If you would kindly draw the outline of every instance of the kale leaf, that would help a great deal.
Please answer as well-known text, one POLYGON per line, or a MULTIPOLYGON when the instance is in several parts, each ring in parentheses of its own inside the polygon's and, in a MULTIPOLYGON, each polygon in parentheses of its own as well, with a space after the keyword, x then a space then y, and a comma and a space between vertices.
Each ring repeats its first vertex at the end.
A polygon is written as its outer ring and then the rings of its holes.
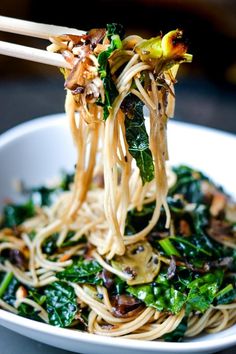
POLYGON ((188 312, 195 311, 205 312, 214 301, 221 286, 223 278, 223 270, 216 270, 215 272, 196 277, 192 281, 192 276, 190 272, 188 276, 181 279, 181 269, 179 273, 174 279, 169 280, 167 276, 167 272, 163 271, 159 274, 155 281, 151 284, 140 285, 126 288, 128 292, 142 301, 148 306, 156 308, 159 311, 167 311, 177 315, 185 304, 187 306, 188 312))
POLYGON ((176 328, 175 330, 169 333, 166 333, 163 337, 164 340, 170 342, 178 342, 182 341, 182 340, 187 329, 187 322, 188 318, 189 317, 185 316, 184 317, 180 323, 176 328))
POLYGON ((30 188, 31 189, 24 191, 29 194, 31 199, 35 205, 44 206, 49 206, 53 204, 58 196, 62 191, 66 191, 69 190, 70 184, 73 183, 74 175, 74 173, 67 173, 64 171, 61 172, 61 180, 59 184, 54 187, 48 187, 42 186, 30 188))
POLYGON ((181 166, 173 167, 173 171, 176 173, 177 177, 177 181, 175 185, 169 190, 169 194, 172 196, 175 194, 182 194, 187 201, 191 203, 198 203, 202 202, 203 198, 203 195, 201 189, 201 181, 204 180, 208 180, 208 179, 204 174, 189 167, 184 165, 179 165, 181 166))
POLYGON ((47 238, 46 238, 42 245, 43 254, 44 253, 48 255, 51 255, 57 250, 58 246, 57 247, 57 242, 59 235, 58 233, 54 233, 47 238))
POLYGON ((40 322, 43 322, 42 318, 37 314, 40 312, 33 307, 25 303, 21 303, 19 307, 18 308, 18 315, 40 322))
POLYGON ((82 260, 80 259, 76 261, 70 266, 64 269, 64 271, 57 273, 57 278, 73 282, 80 283, 98 284, 102 284, 102 279, 100 276, 101 270, 102 272, 102 267, 94 260, 82 260))
POLYGON ((119 35, 120 39, 123 40, 125 35, 125 31, 124 26, 118 23, 110 23, 112 24, 107 24, 107 36, 109 40, 111 40, 113 35, 119 35))
POLYGON ((167 311, 176 314, 181 310, 187 300, 187 296, 182 292, 174 288, 170 283, 166 276, 165 272, 159 274, 155 281, 151 284, 141 285, 131 287, 128 287, 127 291, 134 296, 145 303, 148 306, 156 308, 159 311, 167 311))
POLYGON ((40 206, 50 206, 55 200, 59 192, 57 188, 50 188, 43 186, 39 187, 30 189, 30 197, 34 204, 40 206))
POLYGON ((187 303, 188 307, 189 307, 193 310, 202 312, 202 313, 206 311, 213 302, 216 295, 222 283, 223 279, 223 270, 217 270, 213 273, 208 273, 201 277, 197 278, 187 285, 190 290, 188 294, 187 303))
MULTIPOLYGON (((58 233, 54 233, 51 235, 46 239, 45 240, 42 245, 43 252, 49 255, 53 255, 56 250, 57 252, 58 247, 57 242, 59 235, 58 233)), ((75 232, 73 231, 69 231, 67 234, 65 241, 61 244, 60 248, 66 247, 73 246, 86 241, 86 239, 85 237, 81 237, 78 241, 70 241, 70 239, 74 236, 75 232)))
POLYGON ((35 214, 35 210, 33 202, 30 200, 23 204, 8 204, 4 206, 3 213, 3 221, 1 227, 7 227, 12 228, 17 226, 24 222, 27 218, 33 217, 35 214))
POLYGON ((13 277, 10 282, 6 289, 5 290, 3 295, 2 296, 3 301, 4 301, 9 304, 9 305, 14 306, 14 305, 16 298, 16 292, 19 286, 20 286, 20 282, 14 277, 13 277))
POLYGON ((146 130, 144 117, 143 112, 143 102, 139 98, 132 94, 129 94, 123 101, 122 105, 122 109, 125 114, 126 142, 127 141, 129 151, 135 160, 138 167, 140 171, 140 175, 142 179, 143 184, 146 182, 150 182, 154 177, 154 167, 152 155, 151 151, 149 148, 149 138, 146 130))
POLYGON ((68 327, 74 319, 77 311, 77 304, 76 295, 73 288, 65 282, 57 281, 48 286, 45 290, 46 300, 46 308, 48 313, 49 319, 49 323, 55 326, 60 327, 68 327))
POLYGON ((108 118, 112 105, 115 99, 118 95, 118 92, 112 77, 108 60, 113 51, 122 47, 122 44, 120 36, 121 35, 123 36, 122 26, 118 24, 114 24, 107 25, 107 36, 111 43, 107 49, 99 54, 98 56, 99 70, 98 70, 101 80, 102 78, 105 94, 105 99, 103 103, 101 98, 97 100, 97 104, 102 106, 103 110, 104 120, 108 118))
POLYGON ((217 293, 215 297, 216 305, 224 304, 228 304, 234 302, 236 298, 236 287, 231 284, 232 283, 228 284, 221 290, 217 293))
POLYGON ((68 173, 64 171, 62 171, 62 175, 60 184, 60 188, 64 191, 68 191, 70 189, 70 185, 73 183, 74 179, 74 173, 68 173))

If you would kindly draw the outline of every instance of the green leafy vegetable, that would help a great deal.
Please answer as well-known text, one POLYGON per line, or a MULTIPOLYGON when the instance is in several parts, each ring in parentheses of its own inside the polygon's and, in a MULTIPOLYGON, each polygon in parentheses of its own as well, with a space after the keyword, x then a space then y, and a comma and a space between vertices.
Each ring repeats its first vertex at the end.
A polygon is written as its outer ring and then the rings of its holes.
POLYGON ((60 188, 64 191, 68 191, 70 187, 71 183, 72 184, 74 180, 74 173, 68 173, 64 171, 62 171, 62 175, 60 184, 60 188))
POLYGON ((42 318, 38 315, 38 311, 30 305, 23 303, 22 302, 18 308, 18 315, 22 316, 23 317, 38 321, 39 322, 43 322, 42 318))
MULTIPOLYGON (((23 317, 24 317, 41 322, 43 322, 43 320, 39 315, 39 311, 30 305, 22 302, 18 308, 18 314, 23 317)), ((39 288, 29 288, 27 298, 31 299, 41 306, 43 306, 44 305, 46 300, 46 295, 42 292, 44 292, 44 290, 39 288)))
POLYGON ((145 125, 144 117, 143 112, 143 102, 139 98, 132 94, 129 94, 124 100, 122 104, 122 109, 125 113, 125 117, 126 139, 129 147, 129 151, 135 160, 140 171, 140 175, 142 179, 143 184, 146 182, 150 182, 154 177, 154 167, 152 155, 151 151, 149 148, 149 140, 145 125))
MULTIPOLYGON (((160 244, 164 243, 163 241, 171 240, 172 240, 180 246, 184 252, 184 255, 190 255, 197 256, 195 255, 201 253, 208 256, 211 256, 211 253, 207 251, 198 244, 197 246, 196 246, 192 243, 189 241, 190 237, 187 239, 183 237, 179 237, 173 236, 168 239, 166 239, 162 241, 159 241, 160 244)), ((173 252, 173 255, 177 255, 179 254, 174 254, 173 252)))
POLYGON ((156 308, 159 311, 169 311, 175 314, 179 313, 183 306, 186 300, 186 295, 177 290, 172 287, 169 287, 162 284, 155 283, 151 285, 136 286, 134 287, 128 287, 127 291, 131 294, 144 302, 148 306, 156 308))
POLYGON ((1 226, 3 227, 7 227, 12 228, 21 224, 27 219, 34 216, 35 215, 35 211, 33 203, 30 199, 29 201, 28 201, 24 204, 6 204, 3 210, 3 222, 1 226))
MULTIPOLYGON (((154 283, 140 286, 128 287, 127 291, 131 294, 144 302, 148 306, 156 308, 159 311, 169 311, 175 314, 177 314, 186 303, 189 312, 196 311, 205 312, 214 301, 214 300, 217 295, 223 280, 223 270, 216 270, 215 272, 206 274, 191 280, 191 275, 186 278, 181 279, 181 271, 174 279, 168 280, 167 275, 168 274, 163 271, 159 274, 154 283)), ((220 292, 219 294, 218 300, 220 297, 220 292)))
POLYGON ((113 51, 117 49, 122 47, 122 43, 121 41, 120 34, 122 35, 121 25, 116 24, 112 23, 114 24, 107 25, 107 37, 111 42, 107 50, 101 52, 98 56, 99 70, 98 70, 101 80, 102 78, 105 94, 105 99, 103 103, 100 98, 97 102, 97 104, 103 106, 104 117, 105 121, 108 118, 112 105, 115 99, 118 95, 118 92, 114 83, 110 70, 110 66, 108 60, 113 51))
POLYGON ((218 270, 213 273, 209 273, 192 281, 188 286, 190 290, 188 295, 187 302, 188 306, 190 306, 192 310, 203 312, 205 312, 213 302, 214 299, 222 283, 223 277, 223 270, 218 270))
POLYGON ((178 342, 182 341, 182 340, 187 329, 187 321, 188 317, 186 316, 185 316, 175 330, 169 333, 166 333, 163 337, 164 340, 168 342, 178 342))
POLYGON ((46 300, 46 307, 49 317, 49 322, 53 325, 59 327, 68 327, 74 319, 77 311, 77 306, 76 295, 73 288, 65 282, 61 282, 57 281, 48 286, 45 290, 46 300))
POLYGON ((96 284, 102 284, 102 280, 100 276, 101 270, 102 272, 102 267, 94 260, 76 260, 71 266, 67 267, 64 271, 57 273, 57 278, 73 282, 81 283, 96 284))
POLYGON ((7 288, 6 286, 4 292, 2 295, 2 299, 10 305, 14 306, 14 305, 16 298, 16 292, 19 286, 20 286, 20 282, 14 277, 13 276, 11 280, 9 279, 11 278, 11 276, 10 274, 7 282, 10 280, 9 282, 7 288))
POLYGON ((26 191, 30 196, 31 201, 32 200, 33 204, 41 206, 49 206, 53 204, 58 196, 62 191, 66 191, 69 190, 70 184, 73 183, 74 175, 74 173, 67 173, 63 170, 61 173, 61 180, 59 184, 54 187, 48 187, 44 186, 34 187, 26 191))
POLYGON ((171 196, 175 194, 182 194, 187 201, 191 203, 199 203, 203 201, 203 194, 201 188, 201 181, 205 180, 209 180, 208 179, 204 174, 189 167, 184 165, 181 165, 177 167, 173 167, 173 171, 176 173, 177 177, 177 181, 175 185, 170 189, 169 193, 171 196))
POLYGON ((58 192, 56 188, 50 188, 43 186, 36 188, 32 188, 30 194, 32 200, 35 205, 44 206, 50 206, 55 200, 58 194, 58 192))
POLYGON ((117 276, 116 275, 114 279, 115 289, 115 294, 121 295, 121 294, 125 292, 126 284, 126 282, 122 279, 117 276))
POLYGON ((37 303, 41 306, 45 303, 46 299, 46 297, 42 290, 43 289, 30 288, 28 292, 29 292, 29 293, 28 297, 31 298, 37 303))
MULTIPOLYGON (((57 242, 59 235, 58 233, 54 233, 51 235, 44 241, 42 246, 43 252, 49 255, 53 255, 58 248, 57 242)), ((60 248, 72 246, 86 241, 85 237, 81 237, 78 241, 70 241, 70 239, 74 236, 75 232, 73 231, 69 231, 67 234, 65 241, 64 241, 60 247, 60 248)))
POLYGON ((110 41, 114 35, 119 35, 119 36, 122 41, 125 35, 125 31, 123 25, 122 25, 118 23, 110 23, 112 24, 107 24, 107 36, 110 41))
MULTIPOLYGON (((140 231, 147 226, 153 214, 155 207, 155 203, 151 202, 153 203, 144 204, 141 210, 133 209, 129 210, 127 215, 126 224, 126 229, 132 234, 140 231)), ((171 212, 174 218, 176 214, 181 214, 184 207, 181 200, 176 200, 169 196, 168 195, 167 201, 171 212)), ((166 217, 164 209, 162 208, 160 216, 158 222, 152 231, 159 232, 166 232, 167 230, 165 226, 166 221, 166 217)))
POLYGON ((58 238, 59 234, 58 233, 54 233, 51 235, 43 242, 42 247, 43 252, 48 255, 52 255, 57 249, 58 248, 57 243, 58 238))
POLYGON ((231 283, 227 285, 217 293, 215 297, 216 303, 217 305, 224 304, 228 304, 234 302, 236 298, 236 289, 231 283))

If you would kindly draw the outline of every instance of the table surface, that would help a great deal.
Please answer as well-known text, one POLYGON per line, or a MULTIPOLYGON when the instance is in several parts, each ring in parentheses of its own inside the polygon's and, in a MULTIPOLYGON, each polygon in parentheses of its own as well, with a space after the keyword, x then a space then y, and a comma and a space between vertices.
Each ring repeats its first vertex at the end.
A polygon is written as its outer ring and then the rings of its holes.
MULTIPOLYGON (((21 122, 47 114, 61 112, 64 110, 64 101, 63 80, 58 76, 52 76, 33 78, 1 78, 0 93, 0 133, 1 133, 21 122)), ((182 80, 176 91, 177 95, 176 114, 177 119, 188 122, 204 125, 234 133, 236 133, 236 97, 235 90, 229 90, 208 82, 201 79, 193 78, 195 79, 182 80)), ((0 354, 21 354, 24 347, 24 354, 37 354, 41 353, 54 354, 67 354, 69 352, 51 347, 22 336, 0 326, 0 341, 1 345, 0 354)), ((232 354, 236 352, 236 347, 220 352, 226 354, 232 354)))

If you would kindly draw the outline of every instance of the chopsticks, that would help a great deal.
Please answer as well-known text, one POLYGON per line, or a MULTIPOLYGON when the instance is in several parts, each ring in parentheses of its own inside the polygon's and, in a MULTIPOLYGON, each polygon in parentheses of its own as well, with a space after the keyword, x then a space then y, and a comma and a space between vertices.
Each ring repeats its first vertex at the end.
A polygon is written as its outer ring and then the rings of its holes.
MULTIPOLYGON (((14 33, 26 36, 35 37, 48 40, 52 36, 58 36, 64 34, 82 35, 86 33, 83 31, 71 28, 38 23, 2 16, 0 16, 0 31, 14 33)), ((48 52, 48 51, 39 49, 16 44, 2 41, 0 41, 0 54, 46 64, 67 68, 71 68, 70 64, 65 61, 61 54, 48 52)))

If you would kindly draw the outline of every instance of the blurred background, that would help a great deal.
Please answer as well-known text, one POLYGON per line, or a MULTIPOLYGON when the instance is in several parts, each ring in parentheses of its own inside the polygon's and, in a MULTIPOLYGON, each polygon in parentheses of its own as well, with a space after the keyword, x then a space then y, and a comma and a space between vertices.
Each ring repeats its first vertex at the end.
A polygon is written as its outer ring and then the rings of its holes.
MULTIPOLYGON (((124 25, 128 34, 135 33, 147 38, 172 29, 180 28, 184 30, 189 43, 189 52, 194 55, 193 63, 182 65, 178 75, 178 82, 176 86, 176 108, 175 119, 212 127, 236 133, 236 58, 235 54, 236 40, 236 0, 112 0, 68 1, 63 6, 63 2, 44 1, 28 0, 0 0, 0 15, 15 17, 28 20, 51 24, 67 26, 87 30, 94 27, 104 26, 110 22, 118 22, 124 25)), ((0 55, 0 133, 19 123, 42 115, 60 112, 64 111, 64 98, 63 79, 57 68, 29 62, 0 55)), ((44 41, 0 32, 0 40, 6 40, 41 48, 45 48, 48 43, 44 41)))

